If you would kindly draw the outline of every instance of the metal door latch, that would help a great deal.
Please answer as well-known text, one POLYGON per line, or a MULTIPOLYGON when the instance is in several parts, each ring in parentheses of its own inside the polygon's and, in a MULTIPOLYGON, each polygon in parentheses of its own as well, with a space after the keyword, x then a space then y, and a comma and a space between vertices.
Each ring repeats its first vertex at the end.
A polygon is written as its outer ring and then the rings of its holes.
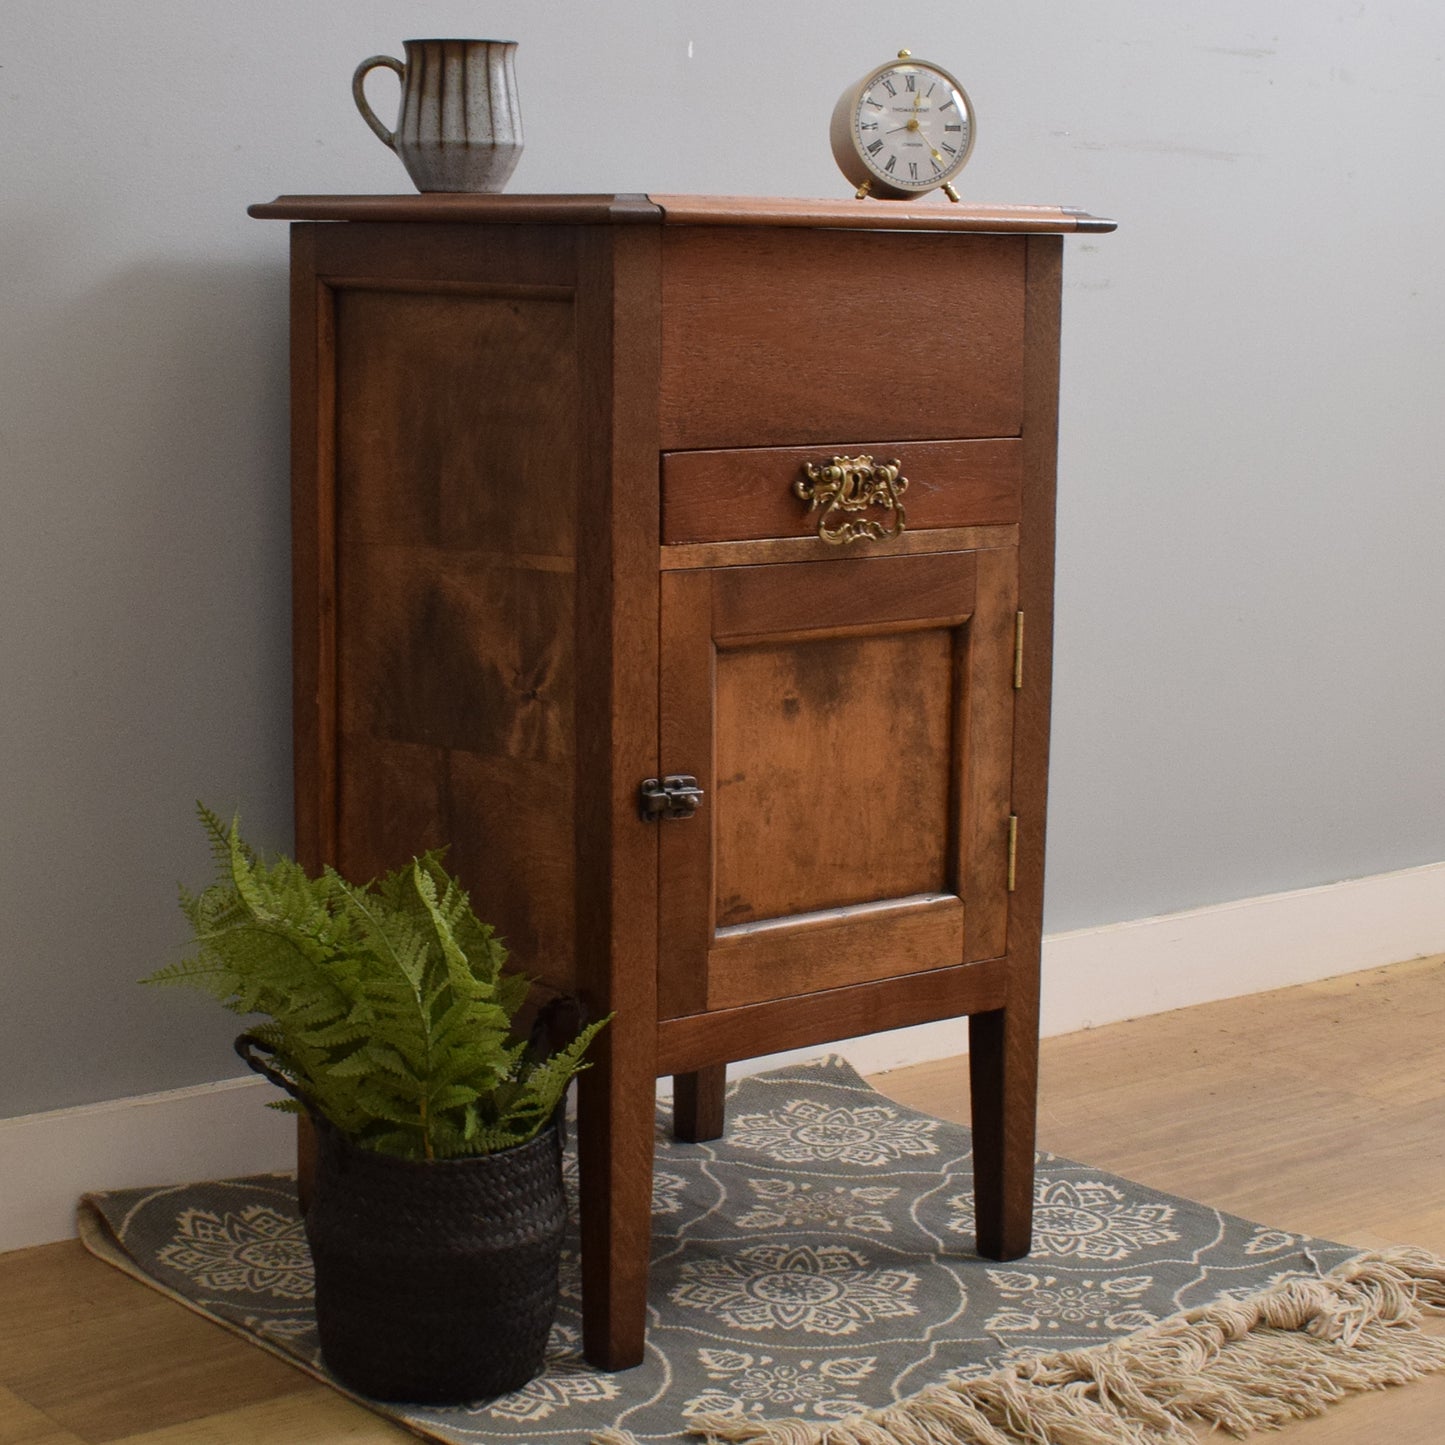
POLYGON ((704 798, 704 791, 698 786, 697 777, 690 775, 668 775, 661 779, 652 778, 644 779, 639 788, 639 812, 644 821, 663 819, 673 820, 690 818, 696 813, 704 798))

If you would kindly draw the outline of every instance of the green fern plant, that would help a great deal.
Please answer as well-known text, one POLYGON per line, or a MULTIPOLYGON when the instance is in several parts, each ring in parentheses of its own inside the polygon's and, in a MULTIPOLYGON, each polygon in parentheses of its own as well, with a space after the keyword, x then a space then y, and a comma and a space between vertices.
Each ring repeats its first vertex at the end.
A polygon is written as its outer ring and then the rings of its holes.
MULTIPOLYGON (((472 911, 466 894, 432 851, 364 887, 350 884, 331 868, 314 878, 289 858, 265 859, 240 839, 238 818, 229 824, 197 805, 216 863, 217 879, 198 895, 181 890, 181 906, 194 931, 195 953, 143 979, 147 984, 199 986, 236 1014, 266 1016, 248 1033, 272 1056, 271 1063, 328 1121, 362 1147, 397 1156, 438 1159, 494 1152, 531 1139, 551 1118, 603 1019, 585 1028, 565 1049, 538 1061, 511 1029, 530 988, 525 976, 505 971, 506 949, 472 911)), ((297 1111, 301 1105, 285 1099, 272 1107, 297 1111)))

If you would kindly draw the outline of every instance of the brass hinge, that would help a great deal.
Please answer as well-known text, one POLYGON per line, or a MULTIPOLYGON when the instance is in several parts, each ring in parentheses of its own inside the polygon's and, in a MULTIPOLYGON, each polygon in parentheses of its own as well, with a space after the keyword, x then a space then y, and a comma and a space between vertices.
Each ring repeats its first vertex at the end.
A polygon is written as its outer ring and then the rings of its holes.
POLYGON ((1011 892, 1015 891, 1016 883, 1017 848, 1018 834, 1018 817, 1010 814, 1008 828, 1007 863, 1007 891, 1011 892))
POLYGON ((1023 662, 1024 630, 1025 614, 1021 611, 1016 612, 1014 646, 1013 683, 1014 690, 1022 689, 1023 684, 1023 662))

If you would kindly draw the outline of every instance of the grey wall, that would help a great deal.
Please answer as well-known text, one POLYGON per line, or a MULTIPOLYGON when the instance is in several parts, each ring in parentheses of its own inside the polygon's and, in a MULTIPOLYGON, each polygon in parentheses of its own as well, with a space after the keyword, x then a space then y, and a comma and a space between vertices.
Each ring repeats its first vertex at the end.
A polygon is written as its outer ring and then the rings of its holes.
MULTIPOLYGON (((1221 0, 1182 8, 1138 0, 919 2, 902 11, 856 0, 497 4, 266 0, 223 6, 184 0, 5 0, 0 72, 0 1117, 233 1075, 229 1020, 204 1001, 133 986, 182 941, 173 881, 206 875, 191 800, 241 808, 259 841, 289 846, 284 226, 247 220, 244 205, 279 192, 402 191, 406 176, 351 110, 350 68, 413 33, 516 37, 528 147, 512 190, 844 194, 825 140, 836 93, 902 44, 957 70, 978 106, 981 136, 963 188, 973 200, 1077 203, 1122 221, 1118 234, 1067 243, 1055 756, 1048 926, 1055 931, 1445 859, 1445 670, 1441 666, 1445 285, 1437 262, 1445 205, 1437 142, 1445 126, 1445 9, 1435 0, 1221 0)), ((908 348, 879 315, 879 343, 908 348)))

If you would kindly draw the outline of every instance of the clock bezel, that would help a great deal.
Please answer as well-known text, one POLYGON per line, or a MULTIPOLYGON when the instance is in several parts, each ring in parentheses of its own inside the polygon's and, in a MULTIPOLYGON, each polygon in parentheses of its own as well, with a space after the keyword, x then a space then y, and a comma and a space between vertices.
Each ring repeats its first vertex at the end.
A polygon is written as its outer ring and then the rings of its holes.
POLYGON ((830 139, 834 158, 845 178, 858 189, 859 196, 868 195, 884 199, 908 200, 922 197, 939 188, 948 188, 971 157, 977 137, 976 114, 970 97, 954 75, 938 64, 902 52, 897 56, 870 70, 862 79, 846 88, 835 105, 830 126, 830 139), (906 185, 888 177, 875 167, 864 151, 858 127, 858 116, 866 94, 881 76, 891 71, 908 69, 926 72, 945 82, 959 98, 967 119, 968 139, 960 154, 944 172, 916 185, 906 185))

